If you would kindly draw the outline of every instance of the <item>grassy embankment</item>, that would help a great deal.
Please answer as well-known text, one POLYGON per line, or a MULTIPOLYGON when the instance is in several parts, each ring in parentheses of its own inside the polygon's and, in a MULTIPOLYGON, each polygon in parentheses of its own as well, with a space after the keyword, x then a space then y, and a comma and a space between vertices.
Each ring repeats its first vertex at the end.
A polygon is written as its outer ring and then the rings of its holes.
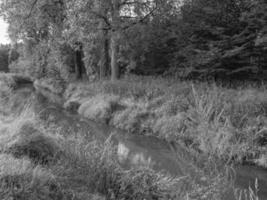
MULTIPOLYGON (((206 183, 202 185, 197 184, 194 180, 189 177, 183 179, 179 177, 173 178, 146 168, 137 168, 126 171, 119 167, 113 145, 108 141, 104 144, 94 141, 86 141, 81 137, 74 137, 58 134, 56 127, 44 127, 36 114, 32 111, 30 106, 15 110, 19 112, 10 116, 10 111, 14 112, 14 102, 23 101, 22 105, 28 101, 24 98, 18 97, 5 81, 1 81, 1 110, 6 111, 0 121, 0 195, 1 199, 25 199, 29 200, 44 199, 52 200, 75 199, 79 200, 90 199, 183 199, 220 199, 231 189, 225 176, 219 174, 206 176, 206 183)), ((140 131, 142 127, 131 122, 139 119, 141 108, 148 112, 149 106, 159 108, 163 107, 163 111, 154 111, 159 114, 168 111, 165 117, 178 115, 173 112, 176 104, 168 110, 169 103, 163 101, 164 96, 160 87, 145 85, 145 81, 134 86, 129 83, 121 86, 122 82, 112 85, 108 82, 89 85, 75 85, 70 99, 77 98, 85 102, 78 111, 85 114, 94 113, 95 119, 103 119, 110 122, 115 121, 115 117, 123 116, 124 111, 132 115, 131 109, 136 113, 129 122, 120 120, 121 123, 140 131), (124 98, 124 102, 133 102, 132 108, 123 106, 118 112, 116 104, 121 103, 124 98), (95 102, 93 108, 88 106, 88 101, 95 102), (154 88, 151 93, 147 93, 150 88, 154 88), (115 116, 110 119, 106 116, 115 116), (121 98, 117 100, 119 94, 121 98), (86 97, 81 98, 82 94, 86 97)), ((65 94, 71 91, 71 85, 65 94)))
POLYGON ((178 141, 184 143, 188 146, 207 155, 228 161, 255 163, 260 166, 267 167, 266 147, 265 146, 267 134, 267 94, 265 85, 259 86, 254 86, 250 84, 234 87, 223 87, 215 83, 179 82, 175 80, 168 80, 159 78, 147 77, 129 77, 113 83, 109 81, 90 83, 70 84, 64 94, 67 101, 65 107, 72 109, 78 108, 78 112, 82 115, 93 120, 107 123, 136 134, 154 135, 161 138, 171 141, 178 141))

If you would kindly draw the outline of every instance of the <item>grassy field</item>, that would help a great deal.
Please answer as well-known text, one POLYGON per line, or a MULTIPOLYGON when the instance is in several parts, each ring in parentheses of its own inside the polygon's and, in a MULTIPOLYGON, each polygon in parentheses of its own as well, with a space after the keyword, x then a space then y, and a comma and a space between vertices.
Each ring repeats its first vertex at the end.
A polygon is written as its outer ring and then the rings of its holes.
MULTIPOLYGON (((175 177, 143 167, 126 170, 122 169, 118 162, 116 154, 116 148, 109 139, 104 143, 96 141, 87 141, 83 136, 73 137, 59 134, 55 126, 45 126, 37 114, 33 112, 25 97, 12 90, 5 81, 0 81, 6 87, 1 87, 1 103, 0 134, 0 199, 16 199, 29 200, 44 199, 49 200, 122 199, 163 199, 192 200, 225 199, 228 194, 235 193, 235 199, 257 200, 252 190, 244 191, 238 191, 233 188, 225 170, 217 171, 211 165, 207 170, 199 168, 199 176, 202 182, 192 178, 175 177)), ((82 105, 77 109, 80 113, 97 121, 103 121, 137 134, 152 134, 170 140, 180 140, 186 142, 189 147, 205 153, 211 157, 226 157, 226 152, 231 150, 233 156, 236 152, 231 149, 236 145, 237 150, 242 149, 238 144, 243 144, 244 148, 248 148, 252 139, 248 138, 249 133, 243 136, 245 140, 233 139, 239 137, 238 133, 223 131, 238 125, 227 122, 225 118, 228 114, 223 102, 228 98, 226 94, 231 90, 214 85, 186 83, 179 83, 158 79, 131 78, 112 83, 108 81, 89 84, 84 83, 69 85, 64 95, 68 100, 65 106, 69 108, 78 102, 82 105), (218 140, 218 147, 211 144, 218 140), (204 149, 202 145, 212 143, 204 149), (202 130, 209 130, 206 135, 202 130), (189 134, 190 130, 196 131, 189 134), (192 125, 192 129, 187 128, 192 125)), ((240 95, 246 91, 239 89, 240 95)), ((244 124, 239 130, 245 130, 244 124)), ((233 94, 230 98, 240 96, 233 94)), ((253 87, 246 90, 254 91, 253 87)), ((251 100, 254 106, 255 100, 251 100)), ((261 92, 258 88, 257 94, 261 92)), ((233 117, 237 117, 236 113, 233 117)))

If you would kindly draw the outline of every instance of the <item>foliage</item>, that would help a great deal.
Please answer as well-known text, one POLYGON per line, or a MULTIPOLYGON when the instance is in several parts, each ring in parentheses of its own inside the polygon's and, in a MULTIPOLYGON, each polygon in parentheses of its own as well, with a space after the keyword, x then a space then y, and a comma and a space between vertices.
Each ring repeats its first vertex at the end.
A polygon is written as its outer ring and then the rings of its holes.
POLYGON ((247 78, 265 78, 259 75, 266 69, 264 61, 265 44, 263 42, 261 47, 257 47, 256 41, 261 41, 261 31, 265 25, 266 19, 259 17, 262 9, 266 9, 266 5, 260 1, 253 2, 247 1, 206 1, 197 0, 187 2, 182 7, 182 30, 187 31, 185 42, 175 55, 175 64, 179 71, 179 65, 183 65, 187 72, 183 74, 183 69, 179 76, 191 77, 212 75, 216 78, 223 77, 247 78), (252 22, 254 15, 256 20, 252 22))
POLYGON ((10 36, 15 40, 22 39, 25 46, 29 47, 27 51, 32 52, 35 62, 33 66, 40 65, 41 71, 55 64, 63 71, 64 76, 77 67, 77 62, 83 62, 88 76, 93 74, 101 78, 111 73, 117 79, 120 73, 153 74, 174 74, 181 78, 211 77, 219 78, 228 77, 258 79, 263 79, 266 66, 266 12, 266 3, 262 0, 253 1, 247 0, 229 0, 225 1, 213 0, 206 1, 202 0, 185 1, 181 2, 173 0, 165 1, 157 0, 149 1, 129 0, 100 1, 90 0, 86 1, 60 0, 51 2, 47 0, 19 1, 12 0, 2 4, 1 12, 10 24, 9 28, 10 36), (75 53, 80 52, 80 58, 75 61, 75 53), (44 50, 44 44, 48 44, 45 51, 44 50))

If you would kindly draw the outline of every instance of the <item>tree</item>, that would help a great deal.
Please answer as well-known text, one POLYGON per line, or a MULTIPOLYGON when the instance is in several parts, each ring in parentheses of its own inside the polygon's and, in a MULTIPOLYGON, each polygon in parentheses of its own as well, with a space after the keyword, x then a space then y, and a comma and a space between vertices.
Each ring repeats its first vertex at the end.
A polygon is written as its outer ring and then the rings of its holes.
POLYGON ((222 75, 227 76, 246 69, 246 64, 241 57, 249 51, 246 43, 252 40, 241 36, 240 34, 244 29, 246 25, 241 20, 242 14, 248 10, 250 6, 250 2, 246 0, 228 0, 224 1, 214 0, 194 0, 186 2, 181 8, 181 21, 180 29, 184 31, 180 35, 184 41, 175 53, 173 57, 176 59, 176 65, 178 69, 182 66, 185 66, 185 70, 189 71, 183 75, 192 77, 201 76, 213 76, 222 75))
POLYGON ((112 0, 112 8, 111 19, 112 23, 111 44, 111 80, 114 81, 118 79, 119 77, 119 69, 117 59, 118 61, 118 53, 119 47, 118 42, 120 35, 120 4, 119 0, 112 0))
POLYGON ((107 63, 110 62, 111 70, 111 79, 114 80, 118 79, 120 70, 118 61, 119 59, 121 39, 126 30, 149 19, 157 8, 157 1, 147 0, 146 1, 140 0, 120 0, 98 1, 94 0, 82 1, 76 1, 69 1, 68 24, 69 29, 68 33, 71 37, 73 41, 82 41, 88 45, 88 43, 100 46, 99 43, 104 44, 104 56, 95 55, 89 57, 101 57, 102 63, 100 67, 100 74, 106 74, 104 69, 108 67, 107 63), (110 48, 110 60, 108 57, 108 45, 110 48), (98 36, 102 35, 102 37, 98 36))
POLYGON ((9 71, 8 66, 8 54, 10 47, 9 45, 0 45, 0 72, 3 71, 3 72, 7 72, 9 71))
POLYGON ((23 41, 25 47, 24 49, 25 51, 23 57, 19 58, 22 60, 31 60, 32 67, 37 69, 32 71, 40 71, 41 76, 45 75, 47 66, 54 62, 51 58, 51 56, 59 60, 56 56, 51 54, 58 51, 55 50, 62 44, 63 40, 62 35, 63 27, 63 23, 65 16, 65 1, 61 0, 20 0, 22 1, 14 0, 10 0, 2 3, 0 12, 1 14, 9 24, 9 34, 13 42, 15 43, 18 41, 23 41))

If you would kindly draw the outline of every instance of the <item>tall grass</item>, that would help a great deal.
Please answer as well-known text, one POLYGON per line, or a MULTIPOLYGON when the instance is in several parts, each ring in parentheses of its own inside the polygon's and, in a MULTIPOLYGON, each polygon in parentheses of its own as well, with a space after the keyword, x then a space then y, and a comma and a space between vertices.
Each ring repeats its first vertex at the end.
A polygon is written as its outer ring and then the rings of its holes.
POLYGON ((55 200, 62 199, 62 194, 55 180, 53 175, 47 170, 39 166, 35 166, 31 164, 29 160, 23 159, 17 159, 9 155, 1 154, 0 157, 0 164, 1 168, 0 177, 0 195, 1 199, 22 199, 33 200, 40 199, 55 200))
POLYGON ((50 127, 44 127, 31 110, 31 106, 25 107, 19 115, 10 116, 9 120, 1 121, 0 145, 1 149, 0 160, 0 165, 4 170, 0 172, 1 190, 0 194, 3 199, 61 199, 75 199, 79 200, 90 199, 167 199, 187 200, 206 199, 223 199, 235 191, 235 200, 258 200, 257 193, 257 183, 255 189, 241 190, 234 190, 223 170, 217 170, 218 166, 210 164, 218 159, 230 160, 241 153, 247 157, 247 149, 252 147, 254 139, 254 127, 237 122, 241 115, 247 122, 250 118, 254 119, 260 116, 265 104, 263 91, 254 88, 234 90, 211 84, 178 83, 170 80, 134 77, 115 82, 94 83, 90 85, 77 85, 68 88, 65 95, 68 99, 75 99, 81 102, 94 104, 93 98, 98 99, 100 94, 107 97, 104 102, 115 96, 115 104, 121 106, 109 106, 109 122, 138 133, 153 134, 166 139, 182 142, 194 152, 203 152, 206 158, 199 162, 193 176, 173 177, 165 173, 155 171, 147 167, 142 167, 125 170, 119 165, 115 146, 108 139, 104 144, 97 141, 88 141, 77 133, 75 138, 59 135, 54 131, 50 131, 50 127), (251 90, 257 95, 257 99, 252 95, 246 96, 246 90, 251 90), (254 107, 259 108, 256 112, 252 112, 254 107), (42 163, 47 154, 49 159, 42 163), (250 110, 249 115, 244 115, 250 110), (234 102, 240 98, 237 104, 234 102), (247 98, 244 102, 244 96, 247 98))
POLYGON ((250 185, 248 189, 235 189, 234 193, 235 197, 236 200, 259 200, 259 198, 258 194, 259 190, 258 179, 255 180, 254 188, 251 186, 250 185))
MULTIPOLYGON (((86 109, 86 105, 90 107, 94 107, 93 100, 101 94, 103 96, 102 101, 108 101, 109 97, 116 97, 115 105, 121 105, 108 110, 108 118, 107 120, 110 124, 136 134, 146 134, 158 136, 167 140, 182 141, 191 147, 210 155, 219 157, 227 161, 233 159, 239 162, 255 158, 264 152, 259 145, 264 141, 264 131, 267 126, 267 117, 266 119, 267 104, 266 87, 263 85, 259 86, 249 85, 234 87, 223 86, 219 83, 191 82, 182 82, 160 78, 150 77, 127 77, 123 79, 115 82, 106 81, 87 84, 80 83, 70 85, 65 93, 65 97, 70 101, 76 101, 82 104, 81 108, 86 109)), ((93 110, 88 117, 97 121, 102 120, 94 117, 93 110)), ((103 106, 102 111, 107 112, 103 106)))

